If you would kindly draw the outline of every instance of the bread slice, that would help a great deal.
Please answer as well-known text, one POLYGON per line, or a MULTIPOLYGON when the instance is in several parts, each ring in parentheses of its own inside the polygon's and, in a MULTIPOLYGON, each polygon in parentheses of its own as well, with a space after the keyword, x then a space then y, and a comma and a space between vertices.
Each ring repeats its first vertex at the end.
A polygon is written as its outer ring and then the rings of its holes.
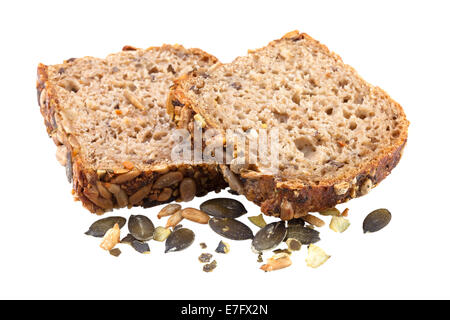
MULTIPOLYGON (((304 215, 308 212, 320 211, 365 194, 387 176, 398 162, 407 139, 407 130, 409 123, 400 105, 390 98, 384 91, 365 82, 352 67, 344 64, 340 57, 308 35, 294 31, 258 50, 250 51, 247 56, 239 57, 229 64, 218 65, 205 74, 194 72, 175 81, 168 98, 167 108, 180 127, 193 128, 194 119, 205 123, 207 128, 218 129, 223 136, 227 130, 242 130, 254 135, 260 129, 277 129, 279 133, 277 148, 279 155, 278 171, 271 171, 260 159, 253 164, 248 161, 243 165, 226 164, 221 166, 225 177, 231 187, 262 207, 263 212, 287 220, 304 215)), ((248 149, 244 159, 249 160, 248 149)))
POLYGON ((175 126, 168 116, 165 107, 166 96, 173 79, 185 73, 209 67, 217 62, 216 58, 198 49, 186 49, 181 46, 165 45, 144 50, 126 46, 122 52, 109 55, 104 59, 89 57, 68 60, 61 64, 48 66, 39 64, 37 86, 39 105, 49 134, 58 147, 57 156, 66 169, 69 180, 73 180, 73 188, 76 196, 88 210, 100 214, 114 208, 141 205, 146 207, 174 200, 190 200, 195 195, 199 196, 224 187, 225 183, 214 165, 194 165, 190 162, 174 163, 171 159, 171 152, 174 142, 171 134, 175 126))

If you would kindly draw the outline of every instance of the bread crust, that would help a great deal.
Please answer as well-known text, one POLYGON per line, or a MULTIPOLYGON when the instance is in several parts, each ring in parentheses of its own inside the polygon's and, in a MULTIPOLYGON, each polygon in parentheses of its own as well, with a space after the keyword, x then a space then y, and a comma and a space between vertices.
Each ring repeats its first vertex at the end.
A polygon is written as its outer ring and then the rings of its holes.
MULTIPOLYGON (((393 103, 399 116, 405 119, 405 129, 401 132, 397 144, 388 146, 379 152, 379 156, 358 170, 349 171, 342 180, 321 181, 318 185, 305 185, 298 181, 283 181, 275 176, 269 176, 252 172, 243 171, 239 175, 231 172, 229 165, 221 165, 222 171, 231 188, 246 196, 247 199, 259 205, 265 214, 280 217, 286 220, 300 217, 310 212, 321 211, 360 196, 367 194, 372 188, 380 183, 392 170, 398 164, 407 141, 407 130, 409 123, 401 106, 379 88, 374 87, 393 103), (282 204, 287 202, 293 206, 294 215, 282 215, 282 204)), ((200 114, 206 122, 206 128, 220 129, 218 125, 208 114, 204 114, 195 103, 184 94, 190 89, 185 86, 189 80, 201 76, 194 71, 189 74, 183 76, 176 80, 170 90, 167 101, 167 111, 174 119, 178 127, 186 128, 192 131, 195 115, 200 114)), ((337 60, 343 61, 338 55, 332 52, 324 45, 315 40, 308 35, 293 30, 280 39, 271 42, 268 46, 273 46, 278 42, 287 40, 294 41, 305 39, 312 42, 321 49, 325 51, 337 60)), ((351 66, 346 66, 354 70, 351 66)))
MULTIPOLYGON (((170 164, 156 164, 144 170, 126 168, 115 170, 100 168, 90 168, 82 157, 76 139, 66 132, 56 116, 61 109, 55 89, 49 79, 47 65, 39 64, 37 71, 37 96, 40 109, 48 134, 57 146, 66 150, 67 159, 65 159, 67 177, 73 184, 73 193, 76 200, 80 200, 83 206, 93 213, 102 214, 115 208, 138 206, 149 207, 173 201, 183 201, 180 189, 181 180, 192 179, 196 182, 194 188, 191 183, 188 192, 194 192, 196 196, 202 196, 211 191, 219 191, 227 186, 217 166, 208 164, 191 165, 187 164, 178 165, 170 164), (177 172, 171 176, 177 179, 173 184, 160 186, 154 184, 159 178, 172 172, 177 172)), ((188 49, 189 53, 199 56, 212 64, 217 62, 216 58, 199 49, 188 49)), ((146 50, 164 49, 169 47, 186 49, 179 45, 171 46, 167 44, 160 47, 151 47, 146 50)), ((125 46, 123 50, 137 50, 133 47, 125 46)))

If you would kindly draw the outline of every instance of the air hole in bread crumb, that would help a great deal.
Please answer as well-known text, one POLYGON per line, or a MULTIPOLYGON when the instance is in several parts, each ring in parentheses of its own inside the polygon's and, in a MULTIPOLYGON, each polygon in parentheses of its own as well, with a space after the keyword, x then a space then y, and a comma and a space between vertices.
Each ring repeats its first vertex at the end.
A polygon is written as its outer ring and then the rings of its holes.
POLYGON ((304 157, 308 159, 309 159, 313 157, 315 152, 316 152, 316 149, 311 142, 309 138, 305 137, 298 137, 294 142, 298 150, 303 153, 304 157))
POLYGON ((348 103, 346 102, 350 101, 351 97, 349 96, 345 96, 342 101, 344 102, 342 103, 348 103))
POLYGON ((349 128, 351 130, 355 130, 357 127, 357 123, 353 121, 351 123, 350 121, 349 128))
POLYGON ((327 110, 325 111, 327 115, 331 115, 333 112, 333 108, 327 108, 329 109, 325 109, 327 110))

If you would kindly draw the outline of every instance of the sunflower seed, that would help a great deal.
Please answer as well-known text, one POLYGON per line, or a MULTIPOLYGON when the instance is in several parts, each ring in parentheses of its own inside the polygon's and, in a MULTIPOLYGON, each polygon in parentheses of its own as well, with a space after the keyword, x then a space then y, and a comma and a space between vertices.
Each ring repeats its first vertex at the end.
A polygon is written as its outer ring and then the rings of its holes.
POLYGON ((73 178, 73 173, 72 158, 72 154, 69 150, 66 155, 66 174, 68 182, 71 183, 73 178))
POLYGON ((321 219, 315 216, 308 214, 304 215, 306 216, 302 216, 302 219, 306 222, 312 225, 317 227, 321 227, 325 225, 325 222, 321 219))
POLYGON ((95 237, 103 237, 107 231, 113 227, 116 223, 120 226, 118 227, 121 228, 125 225, 126 221, 126 219, 122 217, 114 216, 115 217, 110 217, 101 219, 95 222, 90 226, 88 231, 84 234, 89 235, 95 237))
POLYGON ((273 271, 281 269, 288 267, 293 264, 292 263, 289 254, 282 252, 283 253, 278 253, 273 256, 267 260, 267 263, 260 267, 260 269, 266 272, 273 271))
POLYGON ((117 257, 121 255, 121 250, 118 248, 113 248, 115 249, 111 249, 109 252, 112 256, 117 257))
POLYGON ((204 202, 200 205, 200 209, 210 215, 219 218, 236 218, 248 212, 243 205, 243 204, 236 200, 229 198, 214 198, 216 199, 211 199, 204 202))
POLYGON ((221 241, 220 241, 216 249, 215 248, 215 252, 220 253, 222 253, 227 254, 230 250, 230 245, 228 243, 221 241))
POLYGON ((320 215, 329 216, 339 216, 341 214, 339 210, 336 208, 329 208, 325 210, 319 212, 320 215))
POLYGON ((128 222, 128 227, 129 231, 133 236, 135 238, 140 241, 147 241, 152 239, 155 228, 152 222, 148 217, 141 215, 131 215, 128 222))
POLYGON ((144 242, 142 242, 138 240, 134 240, 133 242, 132 240, 131 246, 138 252, 144 254, 148 254, 150 253, 150 249, 148 244, 144 242))
POLYGON ((185 249, 189 247, 193 242, 195 238, 195 234, 190 229, 184 228, 182 228, 175 231, 167 238, 165 248, 165 253, 170 252, 180 251, 185 249))
POLYGON ((155 182, 153 186, 153 189, 161 189, 175 184, 179 182, 183 179, 183 175, 181 172, 177 171, 173 171, 165 174, 159 177, 155 182))
POLYGON ((319 232, 313 229, 299 225, 288 225, 288 229, 286 239, 292 238, 298 240, 301 244, 305 245, 313 243, 320 241, 319 232))
POLYGON ((253 238, 253 233, 249 227, 241 222, 234 219, 222 219, 213 217, 209 221, 209 225, 212 229, 214 231, 220 235, 226 238, 233 240, 244 240, 253 238))
POLYGON ((252 223, 260 228, 262 228, 266 226, 267 224, 262 214, 261 214, 257 216, 252 216, 247 218, 252 222, 252 223))
POLYGON ((260 251, 270 250, 275 248, 285 239, 287 232, 284 221, 277 221, 279 222, 270 223, 260 230, 258 232, 255 236, 252 242, 252 250, 256 252, 262 252, 260 251))
POLYGON ((210 218, 205 212, 194 208, 186 208, 181 211, 181 213, 182 217, 187 219, 201 224, 207 224, 210 218))
POLYGON ((217 267, 217 263, 215 259, 214 261, 210 263, 203 266, 203 271, 206 272, 211 272, 217 267))
POLYGON ((386 209, 379 209, 372 211, 364 220, 363 225, 363 229, 364 233, 370 232, 368 233, 376 232, 382 229, 389 224, 389 223, 391 219, 391 213, 386 209))
POLYGON ((169 228, 165 228, 160 226, 156 228, 153 235, 153 239, 156 241, 162 242, 166 240, 171 233, 171 231, 169 228))
POLYGON ((181 214, 181 210, 178 211, 174 213, 174 214, 170 216, 166 223, 166 228, 172 227, 173 228, 178 225, 178 223, 182 221, 184 219, 182 215, 181 214))
POLYGON ((116 223, 113 228, 110 229, 106 232, 100 245, 101 248, 108 251, 114 248, 116 244, 120 242, 120 229, 118 224, 116 223))
POLYGON ((202 253, 198 258, 198 260, 202 263, 209 263, 213 255, 209 253, 202 253))
POLYGON ((168 205, 167 205, 161 209, 157 216, 158 218, 159 219, 163 217, 169 216, 172 215, 178 211, 181 210, 182 206, 179 204, 170 204, 168 205))

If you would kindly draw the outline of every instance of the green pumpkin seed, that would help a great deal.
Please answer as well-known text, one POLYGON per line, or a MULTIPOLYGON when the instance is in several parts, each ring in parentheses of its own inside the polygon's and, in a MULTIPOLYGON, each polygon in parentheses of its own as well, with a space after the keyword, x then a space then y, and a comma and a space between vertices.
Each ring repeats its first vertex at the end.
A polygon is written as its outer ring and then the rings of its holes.
POLYGON ((221 241, 220 241, 216 249, 215 248, 215 252, 220 253, 222 253, 227 254, 230 250, 230 245, 228 243, 221 241))
POLYGON ((241 202, 230 198, 214 198, 216 199, 211 199, 204 202, 200 205, 200 210, 212 216, 219 218, 236 218, 243 215, 248 212, 247 211, 241 202))
POLYGON ((150 253, 150 249, 148 244, 144 242, 142 242, 138 240, 134 240, 133 242, 132 240, 131 246, 138 252, 144 254, 148 254, 150 253))
POLYGON ((214 261, 210 263, 203 266, 203 271, 206 272, 211 272, 217 267, 217 263, 215 259, 214 261))
POLYGON ((109 251, 109 252, 112 256, 117 257, 121 255, 121 250, 118 248, 114 248, 109 251))
POLYGON ((126 219, 122 217, 114 216, 112 217, 104 218, 97 221, 92 224, 89 228, 89 230, 84 234, 89 235, 95 237, 103 237, 105 234, 109 229, 113 228, 116 223, 120 226, 118 227, 121 228, 126 224, 126 219))
POLYGON ((279 221, 277 222, 271 223, 267 225, 263 228, 257 232, 252 242, 252 251, 259 252, 276 248, 285 238, 287 233, 287 229, 285 225, 284 221, 279 221))
POLYGON ((365 219, 363 223, 363 229, 364 233, 368 233, 367 232, 371 233, 376 232, 382 229, 389 224, 389 223, 391 219, 391 213, 386 209, 379 209, 372 211, 365 219))
POLYGON ((203 253, 199 256, 198 260, 202 263, 209 263, 213 255, 209 253, 203 253))
POLYGON ((123 238, 120 242, 121 243, 131 245, 134 240, 137 240, 130 234, 129 234, 123 238))
POLYGON ((313 243, 320 241, 319 232, 311 228, 302 226, 303 225, 288 225, 287 236, 286 234, 286 239, 292 238, 297 240, 303 245, 305 245, 313 243))
POLYGON ((187 248, 194 242, 195 236, 194 232, 189 229, 185 228, 181 228, 175 231, 167 238, 165 246, 165 253, 179 251, 183 250, 187 248))
POLYGON ((260 228, 264 228, 267 224, 262 214, 261 214, 257 216, 252 216, 247 218, 252 222, 252 223, 260 228))
POLYGON ((296 219, 292 219, 288 221, 288 228, 291 227, 299 226, 303 226, 305 225, 305 221, 303 219, 299 218, 294 218, 296 219))
POLYGON ((300 250, 302 245, 301 242, 296 239, 290 238, 288 238, 286 242, 287 246, 288 244, 288 249, 291 251, 298 251, 300 250))
POLYGON ((129 231, 133 236, 135 238, 140 241, 147 241, 152 239, 155 230, 154 226, 152 222, 148 217, 141 215, 131 215, 128 222, 128 227, 129 231))
POLYGON ((209 220, 209 225, 213 231, 226 238, 233 240, 244 240, 253 238, 253 233, 251 229, 246 225, 239 221, 234 219, 229 219, 227 218, 223 219, 214 217, 209 220))

